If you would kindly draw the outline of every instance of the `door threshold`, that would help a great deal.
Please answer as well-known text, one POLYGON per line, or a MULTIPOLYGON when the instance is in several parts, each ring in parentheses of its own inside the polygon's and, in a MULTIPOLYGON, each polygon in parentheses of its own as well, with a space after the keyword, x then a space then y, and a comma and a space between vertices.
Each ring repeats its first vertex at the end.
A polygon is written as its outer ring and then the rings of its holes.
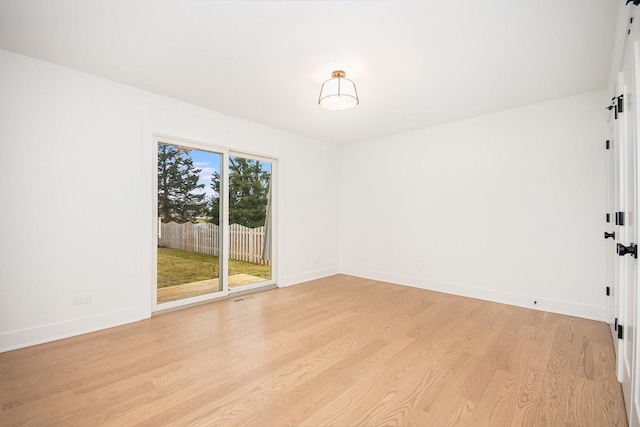
POLYGON ((251 289, 234 292, 233 289, 230 289, 230 293, 229 297, 234 297, 241 296, 273 289, 277 289, 279 285, 275 284, 269 284, 271 285, 266 285, 264 286, 251 289))
POLYGON ((196 302, 176 307, 168 308, 152 312, 151 317, 176 311, 194 307, 215 302, 223 300, 232 299, 237 297, 251 294, 269 290, 278 289, 278 284, 272 284, 267 286, 236 292, 232 292, 228 295, 203 301, 196 302))

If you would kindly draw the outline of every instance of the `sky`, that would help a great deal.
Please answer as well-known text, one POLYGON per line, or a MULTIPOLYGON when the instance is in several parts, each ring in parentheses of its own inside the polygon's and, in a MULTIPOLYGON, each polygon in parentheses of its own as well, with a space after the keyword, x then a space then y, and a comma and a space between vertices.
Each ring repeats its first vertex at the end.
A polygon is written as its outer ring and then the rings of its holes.
POLYGON ((190 153, 192 159, 195 167, 201 170, 198 184, 205 184, 204 191, 207 197, 211 196, 215 193, 211 187, 211 178, 214 172, 220 172, 222 156, 221 154, 197 150, 192 150, 190 153))

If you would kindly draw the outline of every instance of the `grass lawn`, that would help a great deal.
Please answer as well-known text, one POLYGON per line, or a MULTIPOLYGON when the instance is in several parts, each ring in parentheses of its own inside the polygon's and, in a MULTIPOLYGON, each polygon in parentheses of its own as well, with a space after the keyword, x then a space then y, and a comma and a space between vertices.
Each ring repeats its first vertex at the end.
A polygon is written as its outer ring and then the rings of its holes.
MULTIPOLYGON (((176 249, 162 248, 158 248, 158 288, 210 279, 219 277, 219 257, 205 254, 185 251, 176 249)), ((229 260, 229 276, 242 273, 266 279, 270 278, 271 270, 270 266, 251 263, 233 260, 229 260)))

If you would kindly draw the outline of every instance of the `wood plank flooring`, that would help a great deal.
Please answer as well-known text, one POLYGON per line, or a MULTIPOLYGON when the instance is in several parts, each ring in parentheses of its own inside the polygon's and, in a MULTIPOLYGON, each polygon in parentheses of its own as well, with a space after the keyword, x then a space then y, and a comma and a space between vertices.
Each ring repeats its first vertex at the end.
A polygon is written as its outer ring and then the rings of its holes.
POLYGON ((621 389, 614 375, 615 362, 611 338, 607 324, 346 276, 339 275, 291 287, 267 291, 160 315, 148 320, 64 340, 0 354, 0 425, 58 426, 304 426, 404 425, 409 426, 627 426, 621 389))

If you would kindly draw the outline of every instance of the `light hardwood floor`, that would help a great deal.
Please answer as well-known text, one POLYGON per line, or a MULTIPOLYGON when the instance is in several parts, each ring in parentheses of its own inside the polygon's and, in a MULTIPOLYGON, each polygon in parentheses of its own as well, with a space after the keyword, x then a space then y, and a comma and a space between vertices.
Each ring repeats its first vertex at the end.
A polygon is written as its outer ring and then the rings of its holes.
POLYGON ((0 425, 121 426, 236 425, 240 426, 331 425, 498 426, 626 426, 621 387, 615 380, 612 340, 606 324, 341 275, 286 288, 273 290, 160 315, 149 320, 42 345, 0 354, 0 425))

